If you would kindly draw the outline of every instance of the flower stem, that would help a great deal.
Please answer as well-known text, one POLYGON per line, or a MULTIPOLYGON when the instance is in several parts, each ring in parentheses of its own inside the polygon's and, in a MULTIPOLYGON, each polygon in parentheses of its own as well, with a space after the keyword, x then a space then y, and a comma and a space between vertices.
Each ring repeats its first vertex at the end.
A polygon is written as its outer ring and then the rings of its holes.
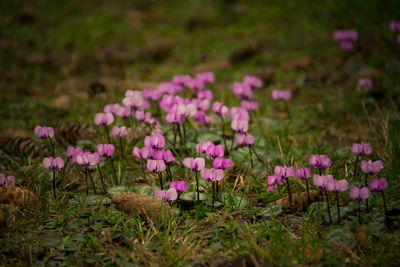
POLYGON ((123 145, 123 141, 121 137, 120 139, 119 137, 120 143, 121 157, 124 159, 123 145))
POLYGON ((180 128, 180 124, 177 124, 177 127, 180 140, 181 144, 185 144, 184 143, 182 135, 180 128))
POLYGON ((226 150, 228 148, 226 143, 226 139, 224 127, 224 121, 223 116, 219 116, 221 120, 221 124, 223 139, 225 147, 226 150))
POLYGON ((52 156, 55 157, 55 149, 54 144, 51 139, 50 137, 49 139, 52 149, 52 156))
POLYGON ((232 136, 231 143, 230 153, 233 149, 234 139, 236 132, 234 132, 232 136))
POLYGON ((327 201, 328 212, 330 224, 332 224, 332 219, 330 209, 329 202, 328 193, 325 189, 326 203, 327 201))
POLYGON ((106 188, 103 178, 100 168, 99 164, 97 164, 97 166, 100 178, 104 192, 106 192, 106 188))
POLYGON ((308 204, 312 203, 311 202, 309 191, 309 188, 308 181, 309 180, 305 179, 306 187, 307 190, 308 204))
POLYGON ((158 174, 160 185, 162 191, 163 189, 163 185, 162 176, 162 172, 158 172, 158 174))
POLYGON ((290 182, 288 178, 287 181, 287 187, 289 199, 290 206, 292 210, 293 213, 294 211, 292 203, 292 197, 290 187, 290 182))
POLYGON ((56 184, 55 175, 55 171, 53 171, 53 178, 52 182, 53 192, 54 199, 57 200, 56 189, 56 184))
POLYGON ((213 195, 212 204, 212 210, 214 211, 215 196, 215 182, 212 182, 213 195))
POLYGON ((387 213, 387 209, 386 202, 385 198, 384 191, 382 191, 383 202, 384 206, 385 216, 387 213))
MULTIPOLYGON (((368 174, 365 174, 365 186, 368 187, 368 174)), ((366 211, 368 214, 369 210, 368 199, 364 200, 366 201, 366 211)))
POLYGON ((261 164, 266 165, 264 160, 258 155, 253 145, 248 146, 251 147, 251 148, 258 160, 261 164))
POLYGON ((183 130, 184 142, 186 145, 186 130, 185 123, 182 124, 183 130))
POLYGON ((248 145, 249 154, 250 156, 251 167, 253 170, 254 166, 252 156, 252 151, 250 145, 248 145))
POLYGON ((177 127, 174 127, 177 125, 173 125, 174 138, 173 141, 174 139, 173 144, 174 150, 176 150, 176 145, 177 131, 177 127))
POLYGON ((109 144, 113 144, 111 142, 111 140, 109 132, 108 126, 105 126, 107 136, 109 144))
POLYGON ((287 101, 284 101, 285 108, 287 112, 289 120, 290 119, 291 121, 291 115, 290 111, 289 106, 287 103, 287 101))
POLYGON ((88 168, 88 172, 91 183, 95 194, 97 195, 97 190, 94 183, 92 176, 89 169, 88 168))
POLYGON ((199 172, 195 171, 196 183, 197 197, 197 201, 200 201, 199 196, 199 188, 198 177, 198 173, 199 172))
POLYGON ((169 179, 170 182, 172 182, 172 174, 170 168, 169 164, 168 166, 167 164, 167 175, 169 179))
POLYGON ((358 219, 360 225, 361 223, 361 216, 360 218, 361 213, 361 209, 360 202, 362 201, 358 201, 358 212, 359 210, 358 215, 358 219))
POLYGON ((356 159, 353 172, 353 181, 355 178, 357 173, 358 167, 357 169, 358 165, 359 155, 358 156, 357 154, 356 159))
POLYGON ((339 223, 340 219, 340 213, 339 198, 339 192, 337 195, 337 206, 338 218, 337 222, 339 223))
POLYGON ((88 194, 88 184, 87 171, 87 167, 85 167, 85 189, 86 197, 88 194))
POLYGON ((147 179, 145 171, 144 165, 142 160, 140 160, 140 163, 143 174, 145 180, 147 181, 147 179))
POLYGON ((114 164, 112 157, 110 157, 111 167, 112 165, 114 179, 115 185, 118 185, 118 180, 116 174, 116 172, 114 164))

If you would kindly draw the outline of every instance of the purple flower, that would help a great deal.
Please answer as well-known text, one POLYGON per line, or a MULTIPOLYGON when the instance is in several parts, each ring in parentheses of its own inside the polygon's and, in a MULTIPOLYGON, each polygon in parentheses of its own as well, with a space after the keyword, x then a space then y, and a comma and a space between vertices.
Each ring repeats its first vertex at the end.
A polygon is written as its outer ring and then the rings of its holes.
POLYGON ((314 185, 320 189, 325 189, 326 191, 326 187, 329 182, 333 180, 333 176, 331 175, 320 175, 314 174, 313 179, 313 181, 314 185))
POLYGON ((279 166, 275 166, 274 171, 274 175, 278 177, 280 177, 284 179, 288 179, 288 178, 293 176, 295 175, 293 167, 279 166))
POLYGON ((234 107, 230 109, 232 110, 231 111, 232 121, 235 120, 245 120, 249 121, 250 120, 250 116, 248 112, 245 108, 241 107, 234 107))
POLYGON ((212 106, 212 108, 213 112, 220 116, 225 116, 229 114, 229 108, 224 105, 222 104, 224 103, 218 102, 214 102, 212 106))
POLYGON ((369 78, 359 78, 358 83, 358 85, 359 87, 368 89, 372 88, 373 84, 371 79, 369 78))
POLYGON ((353 143, 351 149, 352 153, 357 155, 364 156, 372 154, 372 148, 370 144, 366 143, 362 143, 358 144, 359 143, 353 143))
POLYGON ((166 168, 165 162, 163 160, 149 159, 147 162, 147 169, 152 172, 154 173, 158 173, 164 171, 166 168))
POLYGON ((98 146, 97 144, 97 149, 100 156, 103 157, 107 158, 112 156, 114 154, 115 148, 113 144, 99 144, 98 146))
POLYGON ((128 106, 126 107, 131 107, 135 110, 144 110, 146 109, 151 105, 144 99, 143 94, 141 91, 137 91, 127 90, 125 93, 125 97, 122 101, 123 105, 128 106))
POLYGON ((392 31, 396 32, 400 32, 400 21, 390 21, 390 22, 389 26, 392 31))
POLYGON ((350 41, 341 41, 339 45, 340 49, 343 51, 351 51, 353 48, 353 43, 350 41))
POLYGON ((146 147, 150 147, 154 149, 158 149, 164 147, 165 145, 165 139, 163 135, 158 134, 154 134, 150 136, 146 136, 144 140, 144 143, 146 147))
POLYGON ((48 157, 44 158, 42 163, 43 167, 44 168, 49 169, 54 171, 60 169, 64 167, 64 160, 60 157, 55 157, 57 158, 51 157, 48 157))
POLYGON ((142 94, 144 98, 150 100, 155 101, 159 101, 161 98, 162 94, 161 90, 155 89, 144 89, 142 94))
POLYGON ((281 90, 275 89, 277 90, 273 90, 271 95, 273 100, 277 100, 286 101, 291 99, 292 95, 292 94, 291 90, 281 90))
POLYGON ((118 103, 114 104, 109 104, 104 106, 103 111, 105 113, 111 113, 115 116, 116 116, 118 111, 120 108, 124 108, 123 106, 118 103))
POLYGON ((368 199, 370 196, 370 192, 367 187, 363 187, 360 189, 359 187, 355 186, 353 186, 349 194, 350 198, 354 199, 355 200, 360 201, 368 199))
POLYGON ((282 178, 282 177, 274 175, 270 176, 267 176, 267 184, 270 186, 267 188, 267 192, 274 190, 276 187, 277 186, 285 184, 285 179, 282 178))
POLYGON ((213 158, 219 157, 223 157, 224 155, 224 149, 222 145, 209 145, 207 148, 206 155, 213 158))
POLYGON ((251 87, 247 84, 236 82, 234 82, 233 85, 233 93, 240 99, 252 99, 253 97, 253 93, 251 87))
POLYGON ((97 153, 87 152, 83 152, 85 153, 77 154, 73 157, 73 162, 74 162, 78 165, 83 167, 87 167, 91 166, 96 165, 100 162, 100 155, 97 153))
POLYGON ((326 190, 336 194, 342 192, 346 191, 348 188, 348 184, 347 180, 344 179, 340 180, 335 180, 331 179, 333 180, 328 180, 325 187, 326 190))
POLYGON ((383 169, 383 164, 381 160, 380 160, 373 162, 370 159, 369 161, 363 160, 360 165, 361 165, 361 169, 364 173, 368 174, 373 175, 377 173, 383 169))
POLYGON ((3 173, 0 173, 0 186, 16 185, 15 184, 15 178, 14 176, 10 176, 6 177, 3 173))
POLYGON ((132 155, 136 157, 136 158, 140 160, 145 159, 155 159, 155 150, 149 147, 144 147, 141 149, 137 148, 139 147, 134 147, 132 153, 132 155))
POLYGON ((34 135, 41 139, 45 139, 54 137, 54 129, 51 127, 40 126, 36 126, 34 130, 34 135))
POLYGON ((72 162, 75 163, 76 155, 83 153, 83 152, 82 148, 75 148, 71 146, 69 146, 67 150, 66 154, 70 159, 71 157, 72 162))
POLYGON ((113 123, 114 119, 114 117, 111 113, 107 112, 108 113, 98 113, 95 115, 94 122, 96 125, 107 126, 113 123))
MULTIPOLYGON (((274 191, 276 189, 276 185, 271 185, 267 187, 267 192, 274 191)), ((275 177, 273 176, 267 176, 270 177, 275 177)))
POLYGON ((175 75, 173 78, 173 79, 172 83, 178 85, 184 86, 187 83, 192 79, 190 76, 191 75, 175 75))
POLYGON ((204 154, 204 156, 207 152, 207 149, 209 146, 213 146, 214 144, 210 141, 206 141, 208 142, 201 142, 197 144, 195 148, 197 153, 200 154, 204 154))
POLYGON ((241 107, 242 107, 249 111, 253 111, 258 110, 260 106, 259 102, 254 101, 242 100, 241 103, 241 107))
POLYGON ((236 139, 236 143, 241 146, 246 146, 253 145, 254 143, 254 136, 244 133, 246 134, 237 134, 236 139))
POLYGON ((321 169, 325 169, 331 166, 332 162, 331 161, 327 155, 311 155, 309 159, 309 164, 315 168, 321 169))
POLYGON ((190 157, 183 159, 183 165, 188 168, 192 171, 196 171, 201 170, 205 167, 205 163, 204 158, 188 158, 190 157))
POLYGON ((161 198, 165 201, 172 201, 176 200, 178 196, 177 191, 175 188, 171 188, 166 191, 160 190, 155 190, 154 193, 154 197, 157 198, 161 198))
POLYGON ((128 119, 131 115, 131 107, 127 106, 118 106, 120 107, 116 110, 116 114, 115 115, 124 119, 128 119))
POLYGON ((248 121, 246 120, 232 120, 231 124, 231 128, 235 131, 239 133, 244 133, 248 131, 248 121))
POLYGON ((127 128, 124 126, 120 127, 114 126, 111 131, 111 136, 112 136, 116 137, 121 138, 127 135, 127 128))
POLYGON ((175 188, 178 193, 186 192, 188 188, 187 183, 184 181, 172 181, 169 186, 171 188, 175 188))
POLYGON ((175 159, 171 151, 172 150, 160 150, 158 151, 154 151, 154 159, 161 160, 162 160, 166 163, 168 163, 174 161, 175 159))
POLYGON ((369 186, 371 190, 378 192, 382 192, 383 191, 387 188, 388 188, 388 183, 386 179, 384 178, 379 179, 375 178, 371 179, 369 186))
POLYGON ((214 74, 213 72, 204 72, 196 74, 196 79, 201 82, 205 84, 208 83, 213 83, 215 79, 214 74))
POLYGON ((344 41, 354 41, 358 40, 358 33, 356 30, 352 29, 347 29, 343 30, 335 30, 333 33, 333 38, 334 40, 339 42, 344 41))
POLYGON ((212 168, 212 169, 203 168, 200 172, 201 177, 207 181, 212 182, 219 181, 223 179, 224 175, 224 171, 221 169, 216 169, 212 168))
POLYGON ((233 166, 233 163, 231 159, 227 159, 219 157, 218 157, 213 160, 213 167, 216 169, 220 169, 224 170, 233 166))
POLYGON ((262 87, 263 83, 262 80, 255 76, 246 75, 243 80, 243 84, 244 84, 252 88, 258 88, 262 87))
POLYGON ((198 99, 206 99, 210 100, 213 99, 213 94, 211 90, 202 90, 197 92, 196 97, 198 99))
MULTIPOLYGON (((174 95, 178 93, 183 91, 183 89, 184 89, 182 85, 172 82, 162 82, 164 83, 160 83, 157 89, 163 94, 167 94, 174 95)), ((189 79, 191 79, 190 77, 189 75, 189 79)))
POLYGON ((300 179, 305 180, 311 177, 311 172, 310 168, 300 168, 296 170, 296 176, 300 179))
POLYGON ((208 125, 211 123, 211 117, 207 116, 205 112, 203 111, 198 111, 194 116, 194 118, 196 122, 196 123, 208 125))

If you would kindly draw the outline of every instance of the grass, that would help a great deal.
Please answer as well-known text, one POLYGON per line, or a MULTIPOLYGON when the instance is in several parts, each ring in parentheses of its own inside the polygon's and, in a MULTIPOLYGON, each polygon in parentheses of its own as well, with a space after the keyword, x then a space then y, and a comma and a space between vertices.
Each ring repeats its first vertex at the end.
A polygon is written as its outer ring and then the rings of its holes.
MULTIPOLYGON (((362 141, 371 143, 374 149, 373 159, 383 159, 385 167, 379 175, 387 178, 389 185, 386 195, 389 210, 399 209, 399 166, 400 162, 399 125, 400 87, 398 76, 400 69, 399 46, 388 26, 390 20, 398 20, 399 4, 394 1, 320 1, 317 6, 313 1, 203 1, 145 1, 123 2, 65 0, 67 1, 0 2, 1 30, 0 129, 21 129, 31 134, 36 125, 58 126, 63 122, 93 123, 94 113, 102 111, 104 104, 120 102, 126 89, 143 89, 171 79, 175 74, 193 74, 202 68, 215 68, 216 83, 210 85, 215 99, 231 107, 241 105, 231 92, 231 83, 247 74, 261 75, 268 66, 274 71, 273 78, 262 88, 255 90, 255 98, 262 106, 252 117, 250 132, 256 137, 257 151, 267 163, 265 167, 255 159, 255 168, 251 169, 247 150, 241 148, 231 156, 236 167, 227 171, 223 182, 224 190, 229 194, 214 213, 207 204, 199 204, 177 209, 174 217, 159 222, 117 211, 108 198, 92 196, 84 202, 84 187, 79 170, 72 169, 59 185, 64 187, 58 202, 51 200, 50 174, 41 168, 41 158, 33 159, 11 154, 6 144, 0 152, 0 172, 15 175, 17 183, 34 192, 40 199, 40 207, 18 208, 1 205, 7 211, 0 230, 0 264, 7 266, 107 265, 218 266, 246 262, 247 266, 290 265, 379 265, 398 266, 400 262, 399 220, 383 218, 381 197, 374 194, 371 203, 374 211, 363 215, 361 224, 357 223, 356 205, 343 193, 341 205, 350 210, 340 224, 328 225, 324 204, 315 203, 302 212, 266 216, 260 215, 267 205, 284 196, 285 190, 266 193, 266 176, 272 173, 275 165, 306 166, 310 154, 328 154, 334 164, 329 171, 338 179, 351 178, 355 158, 350 152, 351 143, 362 141), (353 52, 342 53, 331 38, 332 31, 339 28, 356 28, 360 37, 353 52), (270 99, 271 89, 286 88, 294 90, 290 104, 293 120, 287 119, 284 106, 270 99), (282 70, 281 64, 291 59, 305 56, 312 63, 303 69, 282 70), (368 72, 373 74, 374 88, 368 92, 356 89, 358 77, 368 72), (72 98, 66 110, 50 109, 53 99, 64 93, 72 98), (261 44, 254 54, 232 61, 232 54, 245 51, 255 43, 261 44), (94 81, 105 85, 105 93, 96 93, 89 87, 94 81), (213 63, 226 64, 223 69, 213 67, 213 63), (78 92, 86 92, 83 98, 73 96, 78 92)), ((129 157, 127 161, 115 160, 117 171, 128 191, 140 190, 141 171, 137 162, 129 157)), ((220 125, 212 124, 209 130, 193 125, 198 131, 197 141, 220 141, 220 125)), ((194 182, 193 174, 175 165, 172 169, 174 176, 194 182)), ((192 153, 195 144, 193 136, 186 145, 189 152, 179 152, 180 159, 192 153)), ((294 192, 305 191, 304 185, 292 178, 291 185, 294 192)), ((100 133, 96 142, 80 142, 81 146, 92 147, 105 139, 100 133)), ((63 156, 66 148, 57 143, 56 154, 63 156)), ((111 177, 111 170, 106 163, 103 172, 107 178, 111 177)), ((133 143, 125 149, 125 155, 130 155, 133 143)), ((350 180, 351 185, 359 185, 359 180, 350 180)), ((166 136, 171 134, 165 125, 166 136)), ((207 196, 210 186, 205 184, 207 196)))

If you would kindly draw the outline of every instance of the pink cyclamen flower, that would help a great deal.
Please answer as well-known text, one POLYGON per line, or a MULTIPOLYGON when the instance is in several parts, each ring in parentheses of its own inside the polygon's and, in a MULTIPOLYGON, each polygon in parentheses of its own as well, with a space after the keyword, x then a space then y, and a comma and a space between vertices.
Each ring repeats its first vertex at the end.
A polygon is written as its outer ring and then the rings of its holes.
POLYGON ((6 176, 2 173, 0 173, 0 186, 16 185, 15 184, 15 177, 13 176, 8 176, 8 177, 6 176))
POLYGON ((199 110, 194 116, 194 118, 196 122, 196 123, 208 125, 211 123, 211 117, 207 116, 205 112, 199 110))
POLYGON ((228 158, 228 159, 223 158, 219 157, 218 157, 213 160, 213 167, 216 169, 220 169, 224 170, 233 166, 233 164, 232 160, 228 158))
POLYGON ((196 79, 206 84, 207 83, 213 83, 215 79, 214 73, 212 72, 204 72, 196 74, 196 79))
POLYGON ((347 191, 348 187, 348 181, 344 179, 340 180, 332 180, 334 179, 327 181, 325 188, 326 190, 331 192, 337 194, 341 192, 347 191))
POLYGON ((154 151, 154 159, 161 160, 162 160, 166 163, 168 163, 174 161, 175 159, 171 151, 172 150, 157 150, 159 151, 154 151))
POLYGON ((292 96, 292 94, 291 90, 281 90, 275 89, 277 90, 273 90, 271 95, 273 100, 277 100, 284 101, 290 100, 292 96))
POLYGON ((201 90, 197 92, 196 97, 198 99, 206 99, 210 100, 213 99, 213 94, 211 90, 201 90))
POLYGON ((352 146, 351 150, 353 154, 361 156, 364 156, 372 154, 372 148, 370 144, 366 143, 362 143, 358 144, 359 143, 353 143, 352 146))
POLYGON ((78 165, 83 167, 87 167, 99 164, 100 162, 100 155, 96 152, 97 153, 87 152, 83 152, 85 153, 77 154, 74 156, 72 161, 74 162, 78 165))
POLYGON ((234 82, 233 85, 233 93, 240 99, 252 99, 253 97, 253 93, 251 87, 247 84, 236 82, 234 82))
POLYGON ((359 78, 358 83, 358 85, 359 87, 368 89, 372 88, 373 84, 372 80, 369 78, 359 78))
POLYGON ((174 84, 183 86, 184 85, 192 79, 190 75, 175 75, 173 78, 172 83, 174 84))
POLYGON ((331 161, 327 155, 311 155, 309 159, 309 164, 315 168, 321 169, 325 169, 331 166, 332 162, 331 161))
POLYGON ((54 133, 55 133, 53 128, 51 127, 40 126, 36 126, 34 130, 34 134, 41 139, 45 139, 54 137, 54 133))
POLYGON ((116 116, 119 109, 124 107, 118 103, 115 104, 109 104, 104 106, 103 111, 105 113, 109 113, 107 112, 114 114, 112 115, 116 116))
POLYGON ((111 113, 107 112, 108 113, 98 113, 95 115, 94 122, 96 125, 107 126, 113 123, 114 119, 114 117, 111 113))
POLYGON ((205 163, 204 158, 188 158, 190 157, 183 159, 183 165, 188 168, 192 171, 197 171, 201 170, 205 167, 205 163))
POLYGON ((219 181, 223 179, 224 175, 224 171, 221 169, 216 169, 212 168, 212 169, 203 168, 200 172, 201 177, 207 181, 212 182, 219 181))
POLYGON ((380 160, 373 162, 370 159, 369 161, 363 160, 360 165, 361 165, 361 169, 364 173, 368 174, 373 175, 377 173, 383 169, 383 164, 381 160, 380 160))
POLYGON ((162 94, 161 90, 155 89, 144 89, 142 94, 144 98, 150 100, 155 101, 159 101, 161 98, 162 94))
POLYGON ((390 21, 389 27, 392 31, 396 32, 400 32, 400 21, 390 21))
POLYGON ((154 193, 154 197, 157 198, 161 198, 165 201, 173 201, 177 199, 178 198, 178 194, 176 189, 175 188, 171 188, 166 191, 160 190, 155 190, 154 193))
POLYGON ((145 146, 150 147, 154 149, 158 149, 164 147, 165 145, 165 139, 163 135, 157 134, 153 134, 153 135, 145 137, 144 142, 145 146))
POLYGON ((332 180, 334 180, 332 175, 319 175, 315 174, 313 177, 313 181, 314 185, 320 189, 326 189, 327 184, 332 180))
POLYGON ((155 159, 155 150, 149 147, 144 147, 141 149, 137 148, 139 147, 134 147, 132 153, 132 155, 136 157, 136 158, 140 160, 145 159, 155 159))
POLYGON ((360 201, 368 199, 370 196, 370 192, 368 188, 366 187, 358 188, 360 187, 354 186, 353 186, 349 194, 350 198, 354 199, 355 200, 360 201))
POLYGON ((235 131, 239 133, 244 133, 248 131, 248 121, 246 120, 233 120, 231 123, 231 128, 235 131))
POLYGON ((267 189, 267 191, 273 191, 276 187, 277 186, 285 184, 285 179, 279 176, 273 175, 269 176, 267 176, 267 183, 270 187, 271 186, 270 190, 267 189))
POLYGON ((224 116, 229 115, 229 108, 226 106, 222 104, 224 103, 218 102, 214 102, 212 106, 212 108, 213 112, 220 116, 224 116))
POLYGON ((54 171, 60 169, 64 167, 64 160, 60 157, 55 157, 57 158, 51 157, 46 157, 45 159, 44 157, 42 164, 43 168, 50 169, 54 171))
POLYGON ((311 177, 311 172, 310 168, 300 168, 296 170, 296 176, 300 179, 305 180, 311 177))
POLYGON ((83 152, 82 148, 75 148, 71 146, 69 146, 66 153, 67 157, 71 158, 72 162, 75 163, 75 159, 76 159, 75 155, 77 155, 83 153, 83 152))
POLYGON ((293 167, 279 166, 275 166, 274 171, 274 175, 278 177, 280 177, 284 179, 289 179, 287 178, 291 177, 295 175, 294 169, 293 167))
POLYGON ((195 148, 197 153, 201 154, 205 154, 204 155, 207 153, 207 149, 210 145, 211 146, 215 145, 210 141, 206 141, 208 142, 201 142, 197 144, 195 148))
POLYGON ((342 30, 335 30, 333 33, 333 38, 334 40, 339 42, 346 41, 354 41, 358 40, 358 33, 356 30, 352 29, 346 29, 342 30))
POLYGON ((262 80, 255 76, 246 75, 243 80, 243 84, 247 85, 252 88, 258 88, 262 87, 263 84, 262 80))
POLYGON ((259 102, 254 101, 242 100, 241 103, 241 107, 242 107, 249 111, 253 111, 258 110, 260 106, 259 102))
POLYGON ((172 181, 169 186, 171 188, 175 188, 178 193, 186 192, 188 188, 187 183, 184 181, 172 181))
POLYGON ((206 155, 213 158, 219 157, 223 157, 224 155, 224 149, 222 145, 209 145, 207 148, 206 155))
POLYGON ((120 127, 114 126, 111 131, 111 136, 112 136, 116 137, 121 138, 127 135, 127 128, 124 126, 120 127))
POLYGON ((241 107, 234 107, 230 109, 231 113, 232 121, 235 120, 245 120, 249 121, 250 120, 250 116, 248 111, 245 108, 241 107))
POLYGON ((112 156, 114 154, 115 148, 113 144, 99 144, 98 146, 97 144, 97 149, 100 156, 103 157, 107 158, 112 156))
POLYGON ((246 146, 253 145, 255 140, 253 135, 248 134, 237 134, 236 139, 236 144, 242 146, 246 146))
POLYGON ((378 192, 381 192, 388 188, 388 183, 386 179, 384 178, 379 179, 375 178, 371 179, 369 186, 371 190, 378 192))
POLYGON ((116 116, 120 117, 124 119, 128 119, 131 115, 131 107, 127 106, 124 106, 120 105, 116 111, 115 117, 116 116))
POLYGON ((147 162, 147 169, 152 172, 154 173, 158 173, 164 171, 165 171, 166 167, 165 162, 163 160, 149 159, 147 162))
POLYGON ((351 51, 353 48, 353 43, 350 41, 341 41, 339 45, 340 49, 343 51, 351 51))

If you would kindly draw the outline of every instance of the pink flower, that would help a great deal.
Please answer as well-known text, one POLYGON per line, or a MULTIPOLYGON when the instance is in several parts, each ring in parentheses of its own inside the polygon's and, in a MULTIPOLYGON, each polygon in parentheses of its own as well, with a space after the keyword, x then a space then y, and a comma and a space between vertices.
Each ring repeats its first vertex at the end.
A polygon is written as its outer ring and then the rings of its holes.
POLYGON ((155 101, 159 101, 161 98, 162 94, 161 90, 155 89, 144 89, 142 94, 144 98, 150 100, 155 101))
POLYGON ((363 187, 360 189, 359 187, 355 186, 353 186, 351 190, 349 195, 350 197, 351 198, 355 200, 360 201, 367 199, 370 197, 370 192, 367 187, 363 187))
POLYGON ((383 169, 383 164, 381 160, 380 160, 373 162, 371 160, 367 161, 363 160, 360 165, 361 165, 361 169, 364 173, 368 174, 373 175, 377 173, 383 169))
POLYGON ((233 93, 240 99, 252 99, 253 97, 253 93, 251 87, 247 84, 236 82, 234 82, 233 85, 233 93))
POLYGON ((334 40, 339 42, 344 41, 354 41, 358 40, 358 33, 356 30, 352 29, 347 29, 343 30, 335 30, 333 33, 333 38, 334 40))
POLYGON ((152 172, 154 173, 158 173, 164 171, 166 168, 165 162, 162 160, 149 159, 147 162, 147 169, 152 172))
POLYGON ((194 118, 196 122, 196 123, 208 125, 211 123, 211 117, 207 116, 205 112, 203 111, 198 111, 194 116, 194 118))
POLYGON ((51 157, 48 157, 44 158, 42 163, 43 167, 43 168, 50 169, 54 171, 60 169, 64 167, 64 160, 60 157, 55 157, 57 158, 51 157))
POLYGON ((34 135, 41 139, 45 139, 54 137, 54 129, 51 127, 40 126, 36 126, 34 130, 34 135))
POLYGON ((235 131, 239 133, 244 133, 248 131, 248 121, 246 120, 233 120, 231 123, 231 128, 235 131))
POLYGON ((97 149, 100 156, 103 157, 107 158, 112 156, 114 154, 115 148, 113 144, 99 144, 98 146, 97 144, 97 149))
POLYGON ((114 126, 111 131, 111 136, 112 136, 116 137, 121 138, 127 135, 127 128, 124 126, 120 127, 114 126))
POLYGON ((104 106, 103 111, 105 113, 110 113, 114 115, 115 116, 116 116, 118 111, 120 108, 124 108, 124 107, 117 103, 115 104, 109 104, 104 106))
POLYGON ((303 179, 303 180, 307 179, 311 177, 311 172, 310 168, 300 168, 296 170, 296 175, 299 179, 303 179))
POLYGON ((224 103, 218 102, 214 102, 212 106, 212 108, 213 112, 220 116, 225 116, 229 114, 229 108, 224 105, 222 104, 224 103))
POLYGON ((154 151, 154 159, 161 160, 162 160, 166 163, 168 163, 174 161, 175 159, 173 155, 171 150, 160 150, 158 151, 154 151))
POLYGON ((206 180, 210 182, 213 182, 222 180, 224 176, 224 171, 221 169, 209 169, 203 168, 200 172, 201 177, 206 180))
POLYGON ((133 156, 138 157, 136 158, 140 160, 145 159, 154 159, 155 150, 149 147, 144 147, 141 149, 137 148, 139 147, 134 147, 132 153, 133 156))
POLYGON ((0 173, 0 186, 16 185, 15 184, 15 178, 14 176, 10 176, 6 177, 3 173, 0 173))
POLYGON ((313 177, 313 181, 314 185, 320 189, 326 189, 326 187, 329 181, 333 180, 333 176, 331 175, 319 175, 315 174, 313 177))
POLYGON ((254 101, 242 100, 241 103, 241 107, 242 107, 249 111, 253 111, 258 110, 260 106, 259 102, 254 101))
POLYGON ((220 169, 224 170, 233 166, 233 163, 231 159, 227 159, 219 157, 218 157, 214 159, 213 163, 213 167, 216 169, 220 169))
POLYGON ((267 187, 267 192, 270 192, 275 190, 276 189, 276 185, 271 185, 267 187))
POLYGON ((121 106, 116 110, 116 114, 115 115, 124 119, 128 119, 131 115, 131 107, 127 106, 121 106))
POLYGON ((263 83, 262 80, 255 76, 246 75, 243 80, 243 84, 245 84, 252 88, 258 88, 262 87, 263 83))
POLYGON ((400 21, 390 21, 389 27, 392 31, 396 32, 400 32, 400 21))
POLYGON ((153 135, 145 137, 144 142, 145 146, 150 147, 154 149, 158 149, 164 147, 165 145, 165 139, 163 135, 155 134, 153 134, 153 135))
POLYGON ((325 169, 331 166, 332 162, 331 161, 327 155, 311 155, 309 159, 309 164, 315 168, 321 169, 325 169))
POLYGON ((202 111, 207 111, 210 107, 210 100, 206 99, 195 99, 191 102, 197 107, 197 110, 202 111))
POLYGON ((157 198, 161 198, 165 201, 172 201, 176 200, 178 196, 177 191, 175 188, 171 188, 166 191, 160 190, 155 190, 154 193, 154 197, 157 198))
POLYGON ((275 100, 286 101, 291 99, 292 95, 291 90, 273 90, 272 93, 272 99, 275 100))
POLYGON ((66 155, 71 158, 72 162, 75 163, 76 158, 75 156, 80 154, 84 152, 83 151, 82 148, 75 148, 71 146, 69 146, 67 150, 66 155))
POLYGON ((178 193, 186 192, 188 188, 187 183, 184 181, 172 181, 169 186, 171 188, 175 188, 178 193))
POLYGON ((359 78, 358 83, 358 85, 359 87, 368 89, 372 88, 373 84, 371 79, 369 78, 359 78))
POLYGON ((267 191, 272 191, 273 190, 277 187, 275 186, 283 185, 285 183, 285 179, 281 177, 274 175, 270 176, 267 176, 267 184, 273 187, 269 188, 270 190, 267 189, 267 191))
POLYGON ((193 90, 203 90, 205 86, 206 83, 202 80, 198 79, 195 78, 190 80, 185 83, 185 86, 193 90))
POLYGON ((73 162, 80 166, 87 167, 99 164, 100 160, 100 155, 97 153, 88 152, 84 152, 84 153, 74 155, 73 162))
POLYGON ((111 113, 107 112, 108 113, 98 113, 95 115, 94 122, 96 125, 107 126, 113 123, 114 119, 114 117, 111 113))
POLYGON ((219 157, 223 157, 224 155, 224 149, 222 145, 209 145, 207 148, 206 155, 213 158, 219 157))
POLYGON ((190 75, 175 75, 173 78, 173 79, 172 83, 175 84, 183 86, 192 79, 190 75))
MULTIPOLYGON (((160 83, 157 89, 163 94, 167 94, 174 95, 178 93, 183 91, 183 86, 179 84, 171 82, 162 82, 164 83, 160 83)), ((190 76, 189 77, 190 79, 190 76)))
POLYGON ((357 155, 364 156, 372 154, 372 148, 370 144, 366 143, 356 144, 358 143, 353 143, 351 149, 352 153, 357 155))
POLYGON ((188 168, 192 171, 196 171, 201 170, 205 167, 205 163, 204 158, 188 158, 190 157, 183 159, 183 165, 188 168))
POLYGON ((144 99, 143 94, 141 91, 137 91, 127 90, 125 93, 125 97, 122 101, 123 105, 128 106, 126 107, 131 107, 135 110, 144 110, 150 106, 148 102, 144 99))
POLYGON ((212 145, 215 145, 210 141, 206 141, 208 142, 201 142, 197 144, 195 148, 197 153, 202 154, 204 154, 205 155, 207 151, 207 148, 212 145))
POLYGON ((253 136, 249 134, 237 134, 236 139, 236 143, 241 146, 246 146, 253 145, 254 143, 254 136, 253 136))
POLYGON ((196 74, 196 79, 206 84, 207 83, 213 83, 215 79, 214 74, 213 72, 204 72, 196 74))
POLYGON ((199 99, 206 99, 210 100, 213 99, 213 94, 211 90, 199 90, 201 91, 197 91, 196 98, 199 99))
POLYGON ((375 178, 371 179, 369 186, 371 190, 378 192, 381 192, 388 188, 388 183, 386 179, 384 178, 379 179, 375 178))
POLYGON ((346 191, 348 188, 348 181, 344 179, 340 180, 335 180, 331 179, 333 180, 328 180, 325 187, 326 190, 336 194, 342 192, 346 191))
POLYGON ((234 107, 230 109, 232 110, 231 111, 232 121, 235 120, 245 120, 249 121, 250 120, 250 116, 248 112, 245 108, 241 107, 234 107))
POLYGON ((284 179, 288 179, 288 178, 293 176, 295 175, 293 167, 279 166, 275 166, 274 171, 275 176, 280 177, 284 179))
POLYGON ((353 43, 350 41, 341 41, 339 45, 340 49, 343 51, 351 51, 353 48, 353 43))

